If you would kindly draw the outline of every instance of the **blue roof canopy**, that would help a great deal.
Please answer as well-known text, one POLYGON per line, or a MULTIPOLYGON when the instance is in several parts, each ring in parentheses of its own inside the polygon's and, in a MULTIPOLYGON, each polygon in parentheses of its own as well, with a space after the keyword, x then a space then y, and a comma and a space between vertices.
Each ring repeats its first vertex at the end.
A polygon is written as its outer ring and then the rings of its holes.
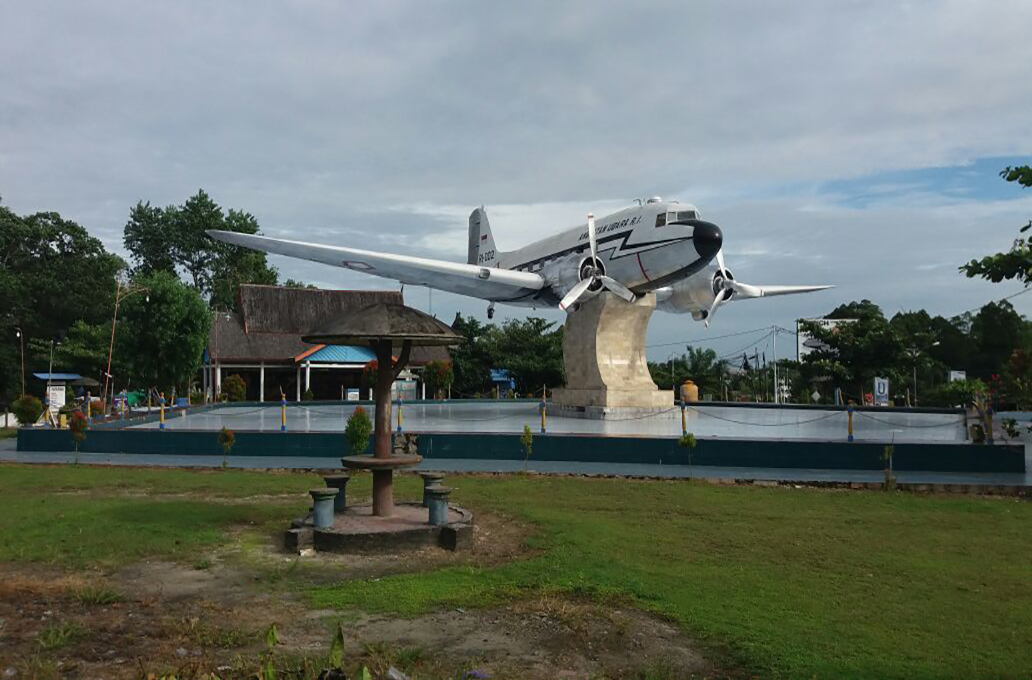
POLYGON ((356 346, 328 345, 323 347, 304 358, 301 362, 322 363, 353 364, 365 364, 377 358, 375 354, 369 347, 356 346))
POLYGON ((48 381, 46 380, 55 381, 70 381, 82 379, 82 375, 71 373, 33 373, 33 376, 41 380, 48 381))

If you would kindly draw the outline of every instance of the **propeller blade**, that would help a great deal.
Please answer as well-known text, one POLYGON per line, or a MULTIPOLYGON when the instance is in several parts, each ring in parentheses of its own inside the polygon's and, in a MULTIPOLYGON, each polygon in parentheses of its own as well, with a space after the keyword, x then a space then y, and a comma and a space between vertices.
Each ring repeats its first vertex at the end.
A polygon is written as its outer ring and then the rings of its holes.
POLYGON ((594 278, 584 278, 577 283, 562 300, 559 305, 560 309, 564 310, 576 303, 593 282, 594 278))
POLYGON ((588 213, 588 232, 589 242, 592 259, 592 267, 594 267, 597 260, 597 244, 595 228, 595 221, 593 213, 588 213))
POLYGON ((762 287, 742 283, 735 281, 728 281, 727 284, 742 298, 755 298, 762 297, 766 294, 762 287))
POLYGON ((637 297, 632 291, 616 280, 606 275, 602 275, 600 278, 606 288, 615 294, 629 302, 633 302, 637 297))
POLYGON ((716 258, 720 272, 725 281, 729 280, 727 274, 723 254, 722 248, 717 251, 716 258))
POLYGON ((708 311, 707 316, 703 324, 708 328, 710 322, 714 317, 717 310, 725 301, 727 292, 727 289, 722 289, 719 294, 715 297, 714 301, 708 311))

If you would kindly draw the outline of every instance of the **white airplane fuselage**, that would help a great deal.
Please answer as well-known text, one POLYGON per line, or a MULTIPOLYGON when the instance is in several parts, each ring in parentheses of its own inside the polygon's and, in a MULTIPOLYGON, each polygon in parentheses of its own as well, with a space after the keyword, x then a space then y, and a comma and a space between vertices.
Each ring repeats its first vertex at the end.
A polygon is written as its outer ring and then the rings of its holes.
MULTIPOLYGON (((664 289, 705 270, 721 246, 722 234, 717 226, 700 220, 698 209, 693 205, 676 202, 651 202, 624 209, 596 220, 597 255, 604 273, 617 280, 636 294, 658 291, 661 298, 669 297, 664 289)), ((512 251, 478 251, 476 263, 485 266, 539 274, 548 285, 540 290, 496 299, 499 303, 528 307, 552 306, 583 277, 582 268, 591 261, 587 225, 572 228, 512 251)), ((711 272, 704 277, 707 281, 713 277, 711 272)))

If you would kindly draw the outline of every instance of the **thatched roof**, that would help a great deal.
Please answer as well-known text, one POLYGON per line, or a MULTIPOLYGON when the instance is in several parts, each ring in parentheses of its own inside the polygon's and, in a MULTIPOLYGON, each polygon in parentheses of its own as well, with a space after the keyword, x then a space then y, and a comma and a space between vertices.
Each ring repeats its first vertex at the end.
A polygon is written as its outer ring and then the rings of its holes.
POLYGON ((238 295, 245 333, 289 333, 301 335, 325 325, 328 321, 340 318, 369 305, 379 302, 403 304, 402 294, 397 291, 325 290, 245 284, 240 286, 238 295))
MULTIPOLYGON (((295 358, 313 347, 316 343, 304 342, 300 336, 327 324, 329 320, 347 318, 360 309, 378 301, 402 303, 401 293, 396 291, 370 291, 324 290, 255 285, 241 285, 239 292, 241 313, 216 313, 209 336, 209 355, 220 362, 255 363, 260 361, 293 364, 295 358)), ((450 360, 445 349, 437 347, 413 348, 410 363, 417 366, 432 360, 450 360)))
POLYGON ((396 346, 407 340, 414 346, 442 346, 459 344, 465 339, 446 324, 423 312, 399 303, 377 302, 331 322, 318 330, 304 335, 304 341, 342 345, 368 345, 377 340, 391 340, 396 346))

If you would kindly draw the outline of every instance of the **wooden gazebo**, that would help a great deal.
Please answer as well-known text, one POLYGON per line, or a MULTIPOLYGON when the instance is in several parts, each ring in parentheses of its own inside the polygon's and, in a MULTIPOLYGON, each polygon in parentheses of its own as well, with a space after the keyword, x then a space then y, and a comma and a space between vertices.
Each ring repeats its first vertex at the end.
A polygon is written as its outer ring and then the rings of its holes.
POLYGON ((372 456, 350 456, 342 460, 350 468, 373 470, 373 515, 385 517, 393 515, 393 469, 418 465, 421 459, 418 455, 392 456, 391 437, 391 385, 408 362, 413 346, 439 346, 460 344, 464 339, 446 324, 423 312, 398 303, 378 302, 362 308, 322 329, 302 336, 303 342, 342 345, 360 345, 369 347, 376 353, 378 370, 374 389, 375 405, 374 450, 372 456))

